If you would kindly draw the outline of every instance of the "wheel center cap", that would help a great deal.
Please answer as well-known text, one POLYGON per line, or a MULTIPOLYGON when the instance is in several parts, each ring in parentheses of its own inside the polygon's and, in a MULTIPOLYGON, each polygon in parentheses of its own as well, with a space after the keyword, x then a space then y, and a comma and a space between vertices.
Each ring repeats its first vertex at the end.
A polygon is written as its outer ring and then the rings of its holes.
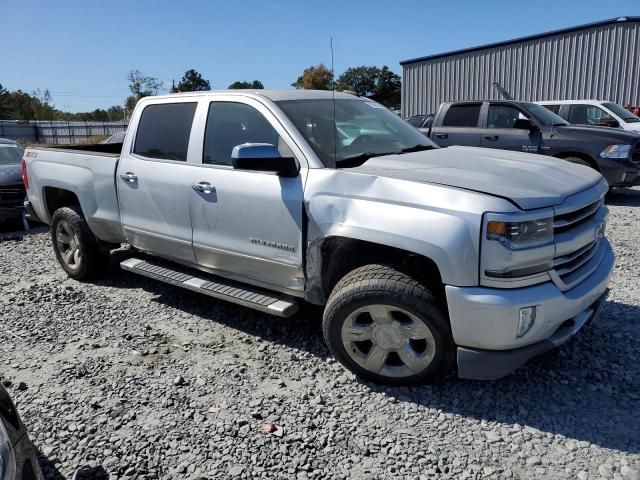
POLYGON ((387 325, 376 326, 373 333, 373 340, 378 346, 384 349, 396 349, 401 347, 405 340, 398 325, 392 324, 387 325))

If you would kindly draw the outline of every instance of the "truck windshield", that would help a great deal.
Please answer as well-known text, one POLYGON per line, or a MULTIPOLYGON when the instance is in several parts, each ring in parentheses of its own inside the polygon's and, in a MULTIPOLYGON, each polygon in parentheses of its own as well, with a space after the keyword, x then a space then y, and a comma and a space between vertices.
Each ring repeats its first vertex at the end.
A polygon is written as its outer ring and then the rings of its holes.
POLYGON ((520 104, 532 115, 546 126, 565 126, 570 124, 559 116, 549 110, 546 107, 533 103, 524 102, 520 104))
POLYGON ((623 107, 617 104, 608 102, 610 103, 603 103, 602 105, 608 109, 628 123, 635 123, 640 122, 640 118, 629 111, 623 107))
POLYGON ((340 168, 364 162, 371 157, 437 148, 435 144, 413 127, 383 106, 375 102, 355 98, 353 99, 335 99, 335 122, 334 118, 334 101, 329 99, 291 100, 276 102, 293 123, 326 166, 340 168))
POLYGON ((17 145, 9 144, 0 144, 0 165, 16 165, 20 164, 24 151, 22 148, 17 145))

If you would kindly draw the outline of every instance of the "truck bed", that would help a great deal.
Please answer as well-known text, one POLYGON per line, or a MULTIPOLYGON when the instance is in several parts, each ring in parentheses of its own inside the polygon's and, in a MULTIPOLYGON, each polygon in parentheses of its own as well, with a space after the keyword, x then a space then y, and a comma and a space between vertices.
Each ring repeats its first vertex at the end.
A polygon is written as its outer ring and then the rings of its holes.
POLYGON ((56 200, 62 192, 72 193, 77 199, 91 229, 99 239, 109 242, 118 243, 125 240, 121 229, 116 188, 115 175, 122 144, 100 144, 96 145, 73 145, 53 148, 45 147, 28 147, 24 154, 29 180, 28 196, 39 219, 46 223, 50 223, 52 211, 55 207, 56 200))

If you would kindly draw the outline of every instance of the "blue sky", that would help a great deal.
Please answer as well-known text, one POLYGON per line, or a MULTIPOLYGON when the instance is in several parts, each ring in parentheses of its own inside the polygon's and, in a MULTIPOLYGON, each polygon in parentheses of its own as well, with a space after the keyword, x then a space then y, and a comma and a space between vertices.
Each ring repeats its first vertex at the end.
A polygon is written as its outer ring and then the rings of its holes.
POLYGON ((411 58, 622 16, 640 15, 639 0, 508 0, 432 2, 428 0, 395 1, 361 0, 319 2, 278 0, 209 1, 119 0, 0 0, 2 59, 0 66, 0 83, 9 89, 31 90, 49 88, 57 108, 75 112, 121 104, 128 94, 126 76, 129 70, 138 69, 167 83, 180 79, 185 70, 195 68, 217 88, 225 88, 235 80, 261 80, 267 88, 288 88, 305 67, 320 63, 330 64, 330 37, 334 36, 335 70, 338 74, 351 65, 387 65, 401 75, 399 61, 411 58))

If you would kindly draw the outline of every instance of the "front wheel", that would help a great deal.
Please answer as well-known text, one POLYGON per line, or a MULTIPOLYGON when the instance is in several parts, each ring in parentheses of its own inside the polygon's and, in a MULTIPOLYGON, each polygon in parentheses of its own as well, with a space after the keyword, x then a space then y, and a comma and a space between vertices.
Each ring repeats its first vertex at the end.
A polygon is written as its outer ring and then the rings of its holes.
POLYGON ((89 228, 78 207, 64 207, 55 211, 52 217, 51 226, 51 233, 54 252, 58 261, 69 277, 78 280, 84 280, 104 271, 108 265, 107 256, 100 249, 97 240, 89 228))
POLYGON ((380 265, 367 265, 350 272, 335 287, 328 300, 323 319, 323 332, 329 348, 339 362, 362 378, 378 383, 394 385, 416 385, 435 380, 445 375, 450 369, 454 360, 455 349, 448 320, 427 288, 409 276, 391 267, 380 265))

